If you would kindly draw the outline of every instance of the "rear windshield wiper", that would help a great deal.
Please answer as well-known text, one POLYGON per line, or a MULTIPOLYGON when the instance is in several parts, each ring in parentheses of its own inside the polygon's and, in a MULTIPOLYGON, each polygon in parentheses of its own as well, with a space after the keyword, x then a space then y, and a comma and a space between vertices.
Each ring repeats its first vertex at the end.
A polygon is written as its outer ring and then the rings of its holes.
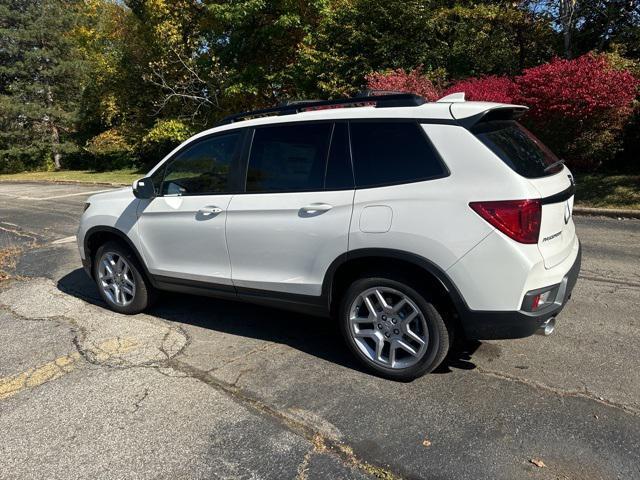
POLYGON ((544 168, 543 172, 546 172, 552 169, 557 166, 562 165, 566 162, 565 161, 564 159, 561 159, 551 164, 544 168))

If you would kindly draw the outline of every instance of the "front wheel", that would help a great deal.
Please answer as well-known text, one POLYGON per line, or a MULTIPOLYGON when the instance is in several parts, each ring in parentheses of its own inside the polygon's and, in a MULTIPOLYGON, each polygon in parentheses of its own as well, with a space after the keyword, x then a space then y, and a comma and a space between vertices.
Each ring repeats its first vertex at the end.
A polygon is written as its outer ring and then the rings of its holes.
POLYGON ((381 376, 398 380, 412 380, 433 370, 444 360, 449 348, 449 333, 441 315, 425 294, 420 293, 407 282, 399 279, 377 277, 359 279, 354 282, 343 297, 340 312, 340 326, 346 342, 361 363, 381 376))
POLYGON ((141 312, 151 303, 153 294, 152 286, 147 282, 135 257, 131 250, 118 242, 109 241, 99 247, 96 252, 94 268, 94 276, 101 297, 113 311, 125 314, 135 314, 141 312))

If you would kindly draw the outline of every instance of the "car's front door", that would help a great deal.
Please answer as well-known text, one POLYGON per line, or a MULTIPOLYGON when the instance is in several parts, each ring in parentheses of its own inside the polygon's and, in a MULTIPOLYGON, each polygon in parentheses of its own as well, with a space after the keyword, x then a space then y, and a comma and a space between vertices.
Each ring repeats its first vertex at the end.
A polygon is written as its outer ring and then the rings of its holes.
POLYGON ((332 261, 347 251, 354 187, 346 123, 320 122, 258 127, 253 134, 247 169, 246 192, 233 197, 228 208, 227 234, 234 284, 238 289, 256 289, 319 296, 324 276, 332 261))
POLYGON ((228 207, 234 193, 243 132, 234 131, 196 140, 185 147, 163 166, 163 172, 158 174, 161 178, 157 183, 157 196, 149 201, 142 201, 139 210, 138 231, 146 264, 150 273, 158 276, 199 281, 232 287, 230 263, 225 234, 225 225, 228 207))

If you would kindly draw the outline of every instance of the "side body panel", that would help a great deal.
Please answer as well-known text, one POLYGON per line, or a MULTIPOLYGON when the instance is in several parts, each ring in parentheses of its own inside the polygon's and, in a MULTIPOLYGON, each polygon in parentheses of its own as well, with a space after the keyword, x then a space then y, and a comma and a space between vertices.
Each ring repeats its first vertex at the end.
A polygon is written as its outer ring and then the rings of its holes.
POLYGON ((347 251, 353 196, 353 190, 336 191, 245 194, 234 196, 228 208, 227 235, 230 256, 233 267, 233 284, 238 287, 306 295, 320 296, 325 273, 333 260, 347 251), (313 211, 313 205, 323 205, 327 210, 313 211))

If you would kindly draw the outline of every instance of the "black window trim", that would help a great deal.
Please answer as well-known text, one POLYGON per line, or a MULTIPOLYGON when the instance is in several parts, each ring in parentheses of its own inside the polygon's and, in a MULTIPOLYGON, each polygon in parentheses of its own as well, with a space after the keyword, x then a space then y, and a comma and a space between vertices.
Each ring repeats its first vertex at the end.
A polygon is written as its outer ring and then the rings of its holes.
POLYGON ((330 131, 329 140, 327 148, 323 179, 323 191, 327 191, 326 186, 327 176, 332 145, 336 128, 336 122, 332 122, 330 131))
POLYGON ((245 127, 232 129, 211 133, 193 140, 184 145, 169 158, 160 165, 150 176, 152 176, 162 169, 162 177, 160 184, 159 192, 155 197, 184 197, 207 196, 212 196, 233 195, 239 193, 243 193, 239 189, 242 179, 242 155, 244 151, 248 129, 245 127), (232 158, 229 176, 231 189, 227 192, 213 193, 197 193, 182 195, 165 195, 162 193, 167 167, 177 160, 177 156, 186 150, 202 142, 213 138, 225 136, 232 134, 239 134, 240 136, 232 158))
POLYGON ((356 189, 355 182, 355 174, 354 169, 352 152, 351 145, 351 140, 349 122, 348 120, 338 120, 333 122, 333 124, 325 168, 324 188, 323 191, 331 192, 332 191, 353 191, 356 189), (351 171, 352 186, 345 188, 336 188, 326 189, 326 177, 328 170, 331 150, 333 145, 333 138, 337 124, 346 124, 347 134, 347 142, 348 148, 349 164, 351 171))
POLYGON ((441 179, 449 177, 451 173, 440 153, 431 140, 422 126, 425 124, 439 124, 441 123, 428 120, 411 118, 394 118, 390 119, 374 118, 364 118, 362 119, 349 119, 349 139, 350 151, 352 162, 352 168, 354 172, 355 190, 361 190, 417 183, 428 181, 441 179), (351 140, 351 122, 365 123, 363 122, 392 123, 390 122, 406 123, 413 123, 417 125, 420 132, 427 142, 429 146, 435 154, 436 159, 442 168, 443 174, 419 178, 412 180, 405 180, 394 182, 388 182, 379 184, 363 186, 358 186, 355 177, 355 171, 353 163, 353 144, 351 140))

